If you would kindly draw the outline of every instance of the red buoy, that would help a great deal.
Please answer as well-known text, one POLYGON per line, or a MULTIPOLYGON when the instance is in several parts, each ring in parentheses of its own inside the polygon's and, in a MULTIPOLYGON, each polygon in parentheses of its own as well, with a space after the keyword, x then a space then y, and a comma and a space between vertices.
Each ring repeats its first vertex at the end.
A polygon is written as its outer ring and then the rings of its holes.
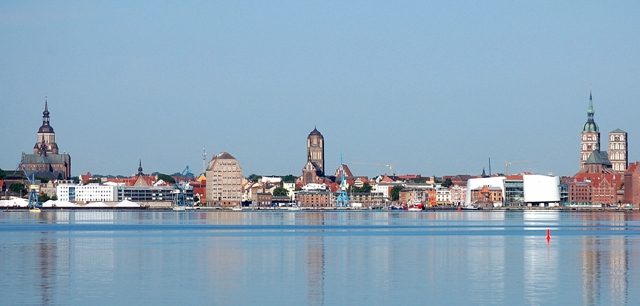
POLYGON ((546 236, 547 243, 549 243, 551 239, 550 233, 550 229, 548 229, 547 232, 547 238, 546 236))

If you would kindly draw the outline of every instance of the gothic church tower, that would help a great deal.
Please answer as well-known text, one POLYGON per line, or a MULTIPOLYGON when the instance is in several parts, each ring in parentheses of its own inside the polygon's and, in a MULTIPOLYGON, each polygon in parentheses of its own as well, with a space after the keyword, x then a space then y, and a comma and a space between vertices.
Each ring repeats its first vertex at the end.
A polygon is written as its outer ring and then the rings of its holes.
POLYGON ((617 173, 624 173, 628 166, 627 134, 626 132, 619 129, 617 129, 609 133, 609 159, 612 165, 612 170, 617 173))
POLYGON ((307 139, 307 155, 308 159, 316 168, 318 176, 324 176, 325 163, 324 160, 324 139, 321 133, 314 127, 314 129, 309 135, 307 139))
POLYGON ((598 127, 594 120, 594 111, 591 91, 590 96, 588 110, 587 112, 588 116, 587 122, 584 125, 582 133, 581 144, 581 153, 580 168, 582 171, 585 167, 585 163, 593 151, 600 151, 600 135, 598 127))

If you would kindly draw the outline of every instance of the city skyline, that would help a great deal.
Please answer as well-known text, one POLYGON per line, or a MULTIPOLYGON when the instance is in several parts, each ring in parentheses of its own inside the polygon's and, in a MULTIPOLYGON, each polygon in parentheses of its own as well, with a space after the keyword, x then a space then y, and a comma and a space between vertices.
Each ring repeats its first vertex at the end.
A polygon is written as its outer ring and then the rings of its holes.
POLYGON ((504 162, 536 161, 532 164, 510 166, 509 172, 531 171, 539 174, 572 175, 579 171, 580 133, 586 119, 591 87, 596 119, 603 136, 618 128, 629 133, 629 162, 640 161, 638 124, 640 64, 640 52, 639 3, 512 3, 494 4, 405 2, 402 6, 385 3, 243 3, 189 4, 62 4, 6 3, 0 5, 0 38, 7 43, 0 50, 1 79, 5 85, 0 90, 0 134, 4 144, 0 159, 0 169, 15 170, 22 151, 31 152, 47 95, 58 147, 72 156, 72 175, 91 173, 130 175, 136 171, 140 158, 148 172, 176 173, 188 165, 196 172, 201 171, 203 145, 207 151, 207 161, 224 150, 237 158, 245 175, 299 175, 306 161, 305 139, 315 125, 326 139, 326 172, 330 174, 338 167, 341 153, 354 174, 370 176, 390 172, 385 168, 357 164, 395 164, 396 173, 418 173, 423 175, 480 174, 492 159, 492 173, 506 172, 504 162))

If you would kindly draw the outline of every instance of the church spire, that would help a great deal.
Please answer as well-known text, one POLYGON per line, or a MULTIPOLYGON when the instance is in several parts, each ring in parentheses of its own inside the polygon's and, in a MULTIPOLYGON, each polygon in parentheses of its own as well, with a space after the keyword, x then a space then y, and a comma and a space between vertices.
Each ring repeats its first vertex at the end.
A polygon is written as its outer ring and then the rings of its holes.
POLYGON ((49 116, 50 114, 48 110, 48 103, 46 95, 45 98, 45 107, 43 113, 43 125, 49 125, 50 118, 49 116))
POLYGON ((142 176, 143 174, 143 170, 141 164, 141 158, 139 161, 138 174, 138 176, 142 176))
POLYGON ((595 113, 593 105, 592 94, 590 89, 590 95, 588 107, 587 112, 588 117, 586 122, 583 128, 583 132, 599 132, 598 126, 597 125, 594 120, 594 115, 595 113))
POLYGON ((593 118, 595 112, 594 111, 592 97, 592 93, 590 89, 590 94, 588 110, 588 117, 593 118))

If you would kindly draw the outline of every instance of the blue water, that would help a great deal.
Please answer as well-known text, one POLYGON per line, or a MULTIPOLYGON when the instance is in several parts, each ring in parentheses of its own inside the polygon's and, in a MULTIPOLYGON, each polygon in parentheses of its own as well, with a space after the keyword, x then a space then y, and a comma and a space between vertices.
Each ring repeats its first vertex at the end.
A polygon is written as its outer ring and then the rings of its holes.
POLYGON ((640 213, 608 212, 589 213, 548 211, 396 212, 319 212, 87 211, 44 211, 40 213, 18 212, 0 212, 0 304, 5 305, 169 304, 246 305, 465 305, 473 304, 532 305, 560 304, 607 305, 635 304, 640 298, 640 213), (547 228, 552 234, 547 244, 547 228))

